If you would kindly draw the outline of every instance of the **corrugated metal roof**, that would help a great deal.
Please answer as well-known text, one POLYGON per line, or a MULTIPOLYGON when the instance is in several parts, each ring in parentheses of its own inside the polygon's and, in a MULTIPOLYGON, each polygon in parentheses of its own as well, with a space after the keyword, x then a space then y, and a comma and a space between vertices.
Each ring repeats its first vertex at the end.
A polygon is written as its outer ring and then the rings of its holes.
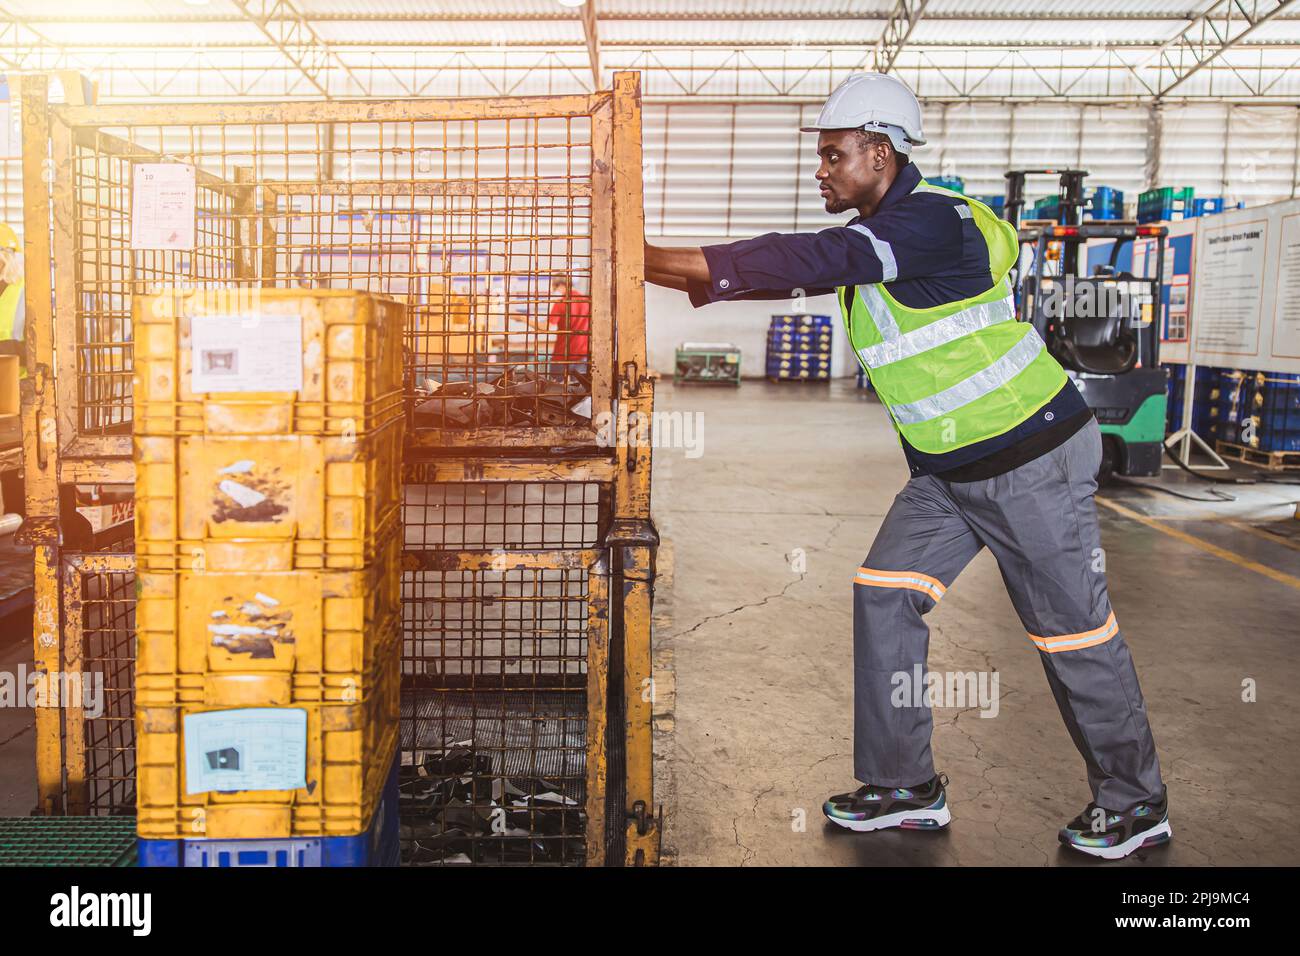
MULTIPOLYGON (((1067 88, 1070 95, 1147 98, 1162 80, 1155 74, 1153 48, 1180 33, 1211 0, 930 0, 893 68, 925 97, 957 98, 972 92, 970 70, 986 71, 975 90, 981 96, 1044 97, 1067 88)), ((847 70, 862 69, 895 3, 891 0, 590 0, 596 4, 603 70, 645 69, 643 87, 649 96, 789 97, 816 100, 847 70)), ((527 70, 516 63, 530 51, 545 50, 557 67, 553 78, 523 77, 519 90, 576 90, 590 73, 580 11, 551 0, 292 0, 320 38, 339 52, 318 69, 328 71, 334 95, 416 95, 382 74, 387 64, 415 71, 435 54, 430 48, 468 50, 462 63, 484 69, 527 70), (364 89, 337 67, 339 55, 354 63, 363 57, 375 70, 364 89)), ((275 98, 294 66, 231 0, 212 0, 202 7, 175 0, 4 0, 4 10, 35 28, 46 42, 25 51, 20 43, 1 52, 23 69, 72 66, 107 81, 114 72, 126 83, 103 83, 109 95, 148 96, 149 83, 126 74, 162 69, 158 64, 203 49, 205 65, 236 69, 253 58, 285 67, 274 71, 271 85, 250 94, 275 98)), ((1179 95, 1247 97, 1254 92, 1242 78, 1262 66, 1283 74, 1259 81, 1272 95, 1297 96, 1300 70, 1286 70, 1300 46, 1299 5, 1253 31, 1248 43, 1230 51, 1179 86, 1179 95)), ((442 91, 441 79, 429 75, 416 84, 423 92, 442 91)), ((190 96, 205 95, 206 80, 169 85, 193 90, 190 96)))

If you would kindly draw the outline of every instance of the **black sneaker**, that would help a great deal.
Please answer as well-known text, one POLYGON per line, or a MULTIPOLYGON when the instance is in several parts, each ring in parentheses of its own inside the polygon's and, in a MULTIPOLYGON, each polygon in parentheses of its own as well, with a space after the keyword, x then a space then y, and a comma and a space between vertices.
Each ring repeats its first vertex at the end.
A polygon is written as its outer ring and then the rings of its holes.
POLYGON ((1085 853, 1110 860, 1121 859, 1141 848, 1166 843, 1171 839, 1172 833, 1168 817, 1167 790, 1162 787, 1162 797, 1158 803, 1142 803, 1127 811, 1104 810, 1094 803, 1059 832, 1060 843, 1085 853))
POLYGON ((940 774, 921 786, 909 788, 893 788, 864 786, 853 792, 832 796, 823 804, 823 812, 831 822, 851 830, 863 832, 895 827, 915 829, 938 829, 950 823, 951 815, 946 805, 946 777, 940 774))

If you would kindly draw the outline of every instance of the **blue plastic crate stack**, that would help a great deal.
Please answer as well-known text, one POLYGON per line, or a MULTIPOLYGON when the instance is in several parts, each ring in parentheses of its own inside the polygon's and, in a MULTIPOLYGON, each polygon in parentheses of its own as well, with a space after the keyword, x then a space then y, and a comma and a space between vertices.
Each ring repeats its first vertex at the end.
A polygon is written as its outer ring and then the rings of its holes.
POLYGON ((1255 426, 1255 442, 1250 446, 1267 452, 1300 452, 1300 373, 1256 372, 1253 377, 1248 413, 1255 426))
POLYGON ((768 333, 766 357, 766 376, 773 381, 830 381, 832 365, 832 325, 830 316, 794 314, 772 316, 768 333))
POLYGON ((972 197, 987 206, 996 214, 1000 217, 1003 215, 1005 204, 1005 196, 1001 194, 985 194, 972 197))
POLYGON ((1088 203, 1085 209, 1085 218, 1097 221, 1123 220, 1123 191, 1105 186, 1098 186, 1091 190, 1088 199, 1088 203))
MULTIPOLYGON (((1210 394, 1217 384, 1222 368, 1198 367, 1196 377, 1192 429, 1196 434, 1207 440, 1211 438, 1210 427, 1212 420, 1210 413, 1210 394)), ((1167 413, 1166 433, 1173 433, 1182 427, 1183 413, 1183 396, 1185 392, 1186 365, 1166 365, 1169 372, 1167 388, 1168 401, 1166 405, 1167 413)))
MULTIPOLYGON (((1264 452, 1300 452, 1300 374, 1220 368, 1199 368, 1197 372, 1197 397, 1193 427, 1197 434, 1210 441, 1220 441, 1264 452)), ((1172 431, 1181 421, 1181 406, 1171 400, 1170 421, 1172 431)), ((1181 395, 1181 383, 1175 384, 1171 379, 1171 394, 1181 395)))
POLYGON ((1025 218, 1033 220, 1049 220, 1060 222, 1060 196, 1050 196, 1036 200, 1030 208, 1025 218))
POLYGON ((1200 198, 1193 198, 1190 211, 1186 214, 1188 218, 1218 214, 1227 211, 1244 208, 1244 202, 1239 202, 1234 205, 1228 205, 1224 197, 1202 197, 1200 198))
POLYGON ((1251 445, 1250 436, 1246 429, 1253 397, 1254 373, 1237 369, 1219 369, 1209 395, 1208 410, 1210 418, 1209 438, 1234 444, 1251 445))

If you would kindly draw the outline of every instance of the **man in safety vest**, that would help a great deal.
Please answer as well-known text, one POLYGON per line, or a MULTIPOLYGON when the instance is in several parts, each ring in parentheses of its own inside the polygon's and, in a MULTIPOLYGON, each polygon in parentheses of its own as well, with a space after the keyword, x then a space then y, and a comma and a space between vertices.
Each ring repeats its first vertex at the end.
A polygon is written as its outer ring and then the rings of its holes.
POLYGON ((24 267, 20 241, 11 227, 4 223, 0 223, 0 354, 23 355, 24 317, 24 267))
POLYGON ((857 212, 847 224, 813 233, 769 234, 725 245, 646 249, 646 280, 688 292, 695 306, 717 301, 836 293, 852 347, 892 420, 911 471, 854 580, 855 774, 863 787, 828 799, 822 810, 833 823, 852 830, 943 827, 950 821, 943 777, 935 773, 931 751, 932 715, 921 694, 895 705, 896 676, 924 666, 930 634, 923 618, 982 547, 991 549, 1072 738, 1084 759, 1094 802, 1058 834, 1063 844, 1108 859, 1170 839, 1166 794, 1135 668, 1108 600, 1094 496, 1102 449, 1099 427, 1079 392, 1030 324, 1015 321, 1009 272, 1019 256, 1016 231, 978 200, 927 184, 908 157, 924 141, 919 103, 905 83, 885 74, 856 74, 844 81, 827 100, 817 122, 818 179, 828 213, 857 212))

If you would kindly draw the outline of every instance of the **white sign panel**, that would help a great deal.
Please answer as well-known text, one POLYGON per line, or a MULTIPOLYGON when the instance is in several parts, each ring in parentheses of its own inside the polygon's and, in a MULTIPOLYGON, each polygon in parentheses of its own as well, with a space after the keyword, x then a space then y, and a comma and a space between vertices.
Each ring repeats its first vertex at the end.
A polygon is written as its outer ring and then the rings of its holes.
POLYGON ((307 714, 305 710, 293 708, 250 708, 186 714, 183 719, 186 794, 249 790, 292 790, 306 787, 307 714))
POLYGON ((195 170, 192 165, 176 163, 150 163, 133 165, 131 248, 135 250, 193 250, 195 246, 196 216, 196 185, 195 170))
POLYGON ((1278 256, 1276 293, 1272 318, 1272 355, 1278 358, 1300 359, 1300 208, 1295 211, 1281 217, 1280 239, 1278 256))
POLYGON ((1214 354, 1254 358, 1259 348, 1261 301, 1264 289, 1269 222, 1265 215, 1249 222, 1202 222, 1200 226, 1197 278, 1197 315, 1195 333, 1196 352, 1200 356, 1214 354))
POLYGON ((191 318, 191 392, 288 392, 301 390, 303 381, 302 319, 300 315, 257 314, 253 315, 198 315, 191 318))
POLYGON ((1197 220, 1196 259, 1191 291, 1193 352, 1195 364, 1288 373, 1300 373, 1300 199, 1286 201, 1204 217, 1197 220))

